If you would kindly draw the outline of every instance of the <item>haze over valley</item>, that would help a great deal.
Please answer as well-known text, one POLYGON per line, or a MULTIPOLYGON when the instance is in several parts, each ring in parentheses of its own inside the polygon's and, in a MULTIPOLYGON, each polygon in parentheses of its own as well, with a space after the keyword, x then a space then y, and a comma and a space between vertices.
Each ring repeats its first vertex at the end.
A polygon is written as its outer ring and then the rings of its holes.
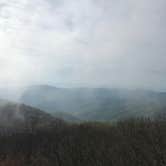
POLYGON ((166 0, 54 0, 0 0, 0 166, 166 166, 166 18, 166 0))

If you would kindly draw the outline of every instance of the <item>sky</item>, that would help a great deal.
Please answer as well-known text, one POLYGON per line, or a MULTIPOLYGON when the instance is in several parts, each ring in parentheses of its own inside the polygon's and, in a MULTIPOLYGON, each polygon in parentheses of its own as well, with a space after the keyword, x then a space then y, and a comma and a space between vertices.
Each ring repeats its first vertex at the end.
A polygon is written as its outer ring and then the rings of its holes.
POLYGON ((56 86, 73 87, 100 87, 123 88, 136 88, 158 90, 166 90, 166 0, 69 0, 0 0, 0 86, 27 86, 35 84, 47 84, 56 86))

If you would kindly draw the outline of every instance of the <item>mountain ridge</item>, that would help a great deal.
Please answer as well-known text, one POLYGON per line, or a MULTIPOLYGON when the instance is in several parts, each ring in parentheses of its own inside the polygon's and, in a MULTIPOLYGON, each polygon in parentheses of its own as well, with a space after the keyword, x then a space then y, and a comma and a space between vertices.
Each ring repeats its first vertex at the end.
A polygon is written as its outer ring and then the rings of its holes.
POLYGON ((133 117, 139 117, 143 116, 147 117, 151 117, 158 112, 163 111, 166 107, 166 92, 158 92, 147 90, 148 91, 142 90, 131 90, 119 89, 97 88, 58 88, 53 86, 43 85, 36 85, 28 89, 22 94, 21 102, 41 109, 53 114, 57 112, 65 112, 72 115, 79 119, 86 120, 116 120, 133 117))
POLYGON ((63 124, 64 123, 62 119, 54 117, 48 113, 45 112, 37 108, 36 108, 19 103, 7 101, 5 100, 0 100, 0 127, 3 128, 11 128, 15 130, 20 129, 35 129, 55 127, 57 125, 63 124))

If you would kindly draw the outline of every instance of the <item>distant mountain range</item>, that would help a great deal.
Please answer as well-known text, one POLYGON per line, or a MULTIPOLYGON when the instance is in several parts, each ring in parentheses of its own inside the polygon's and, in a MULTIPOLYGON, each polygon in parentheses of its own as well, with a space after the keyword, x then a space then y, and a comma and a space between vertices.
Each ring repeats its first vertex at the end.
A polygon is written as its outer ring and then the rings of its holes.
POLYGON ((31 86, 26 89, 21 97, 20 102, 38 108, 54 115, 70 121, 85 120, 106 121, 124 119, 132 117, 152 117, 157 114, 166 110, 166 93, 149 91, 139 90, 128 90, 118 89, 96 88, 59 88, 51 86, 45 85, 38 85, 36 86, 31 86))

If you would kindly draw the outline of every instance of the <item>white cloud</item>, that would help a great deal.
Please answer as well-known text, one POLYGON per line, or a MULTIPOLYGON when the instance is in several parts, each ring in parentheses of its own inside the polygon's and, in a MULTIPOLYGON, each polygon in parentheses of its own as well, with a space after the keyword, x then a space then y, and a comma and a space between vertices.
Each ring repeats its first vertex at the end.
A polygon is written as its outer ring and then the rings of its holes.
POLYGON ((115 87, 142 88, 165 89, 166 80, 164 74, 166 71, 166 59, 165 55, 166 51, 165 47, 166 39, 166 23, 165 18, 166 14, 165 10, 166 0, 142 0, 138 1, 134 0, 109 0, 80 0, 62 1, 58 0, 54 1, 48 0, 0 0, 0 74, 1 84, 19 84, 24 85, 36 83, 46 83, 61 84, 65 86, 75 85, 80 86, 106 86, 115 87))

